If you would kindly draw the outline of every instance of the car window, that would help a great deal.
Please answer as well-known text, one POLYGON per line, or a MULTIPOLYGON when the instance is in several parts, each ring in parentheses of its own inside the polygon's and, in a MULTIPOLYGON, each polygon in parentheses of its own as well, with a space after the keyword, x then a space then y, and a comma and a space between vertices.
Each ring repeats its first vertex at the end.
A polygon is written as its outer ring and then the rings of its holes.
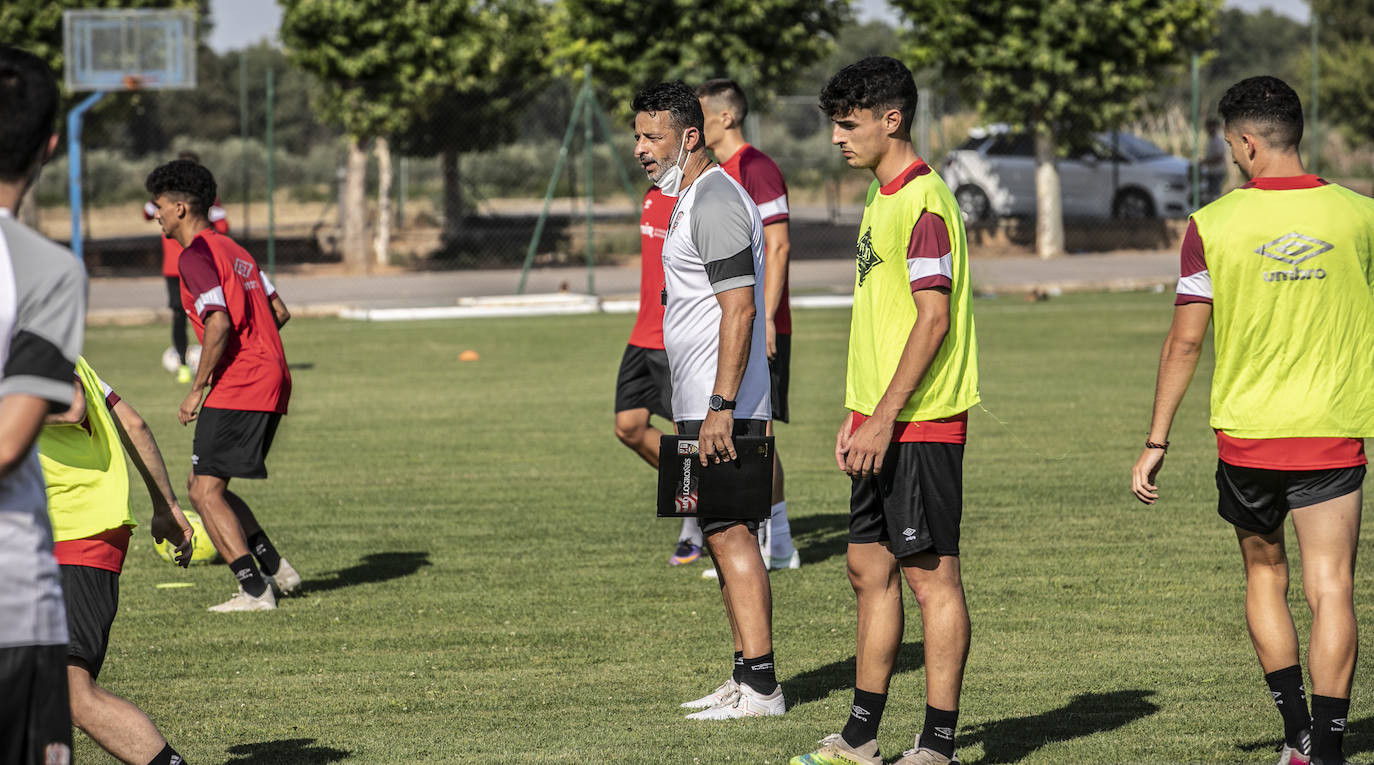
POLYGON ((1032 156, 1034 152, 1033 140, 1029 133, 1003 133, 996 136, 987 150, 987 155, 1012 156, 1032 156))
MULTIPOLYGON (((1127 132, 1117 132, 1115 135, 1118 149, 1125 157, 1137 161, 1145 160, 1168 156, 1166 152, 1148 140, 1127 132)), ((1107 134, 1104 139, 1110 142, 1113 134, 1107 134)))

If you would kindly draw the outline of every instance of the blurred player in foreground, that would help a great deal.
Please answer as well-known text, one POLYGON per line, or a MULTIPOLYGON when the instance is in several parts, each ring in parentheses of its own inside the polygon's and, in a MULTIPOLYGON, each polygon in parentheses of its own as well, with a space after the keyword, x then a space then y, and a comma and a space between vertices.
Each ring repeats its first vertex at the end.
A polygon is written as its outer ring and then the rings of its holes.
POLYGON ((1218 513, 1235 527, 1246 574, 1246 617, 1251 639, 1285 728, 1279 763, 1341 764, 1358 645, 1353 593, 1366 461, 1363 438, 1374 434, 1374 201, 1305 172, 1298 153, 1304 125, 1300 99, 1288 85, 1273 77, 1253 77, 1231 86, 1218 104, 1232 158, 1248 183, 1193 214, 1181 247, 1181 272, 1173 318, 1160 358, 1153 414, 1145 446, 1132 472, 1132 491, 1146 505, 1158 501, 1157 476, 1162 466, 1174 417, 1196 368, 1209 322, 1213 322, 1215 363, 1211 387, 1211 422, 1218 441, 1218 513), (1309 718, 1295 626, 1287 602, 1289 575, 1283 521, 1291 513, 1301 553, 1303 589, 1313 616, 1308 653, 1312 694, 1309 718))
POLYGON ((84 359, 77 359, 75 390, 69 410, 48 416, 38 441, 55 541, 54 550, 62 576, 70 642, 67 648, 67 674, 72 722, 116 758, 129 765, 179 765, 183 761, 141 709, 95 684, 105 659, 110 629, 118 610, 119 578, 135 522, 131 513, 127 453, 147 486, 154 513, 150 528, 155 541, 169 540, 177 546, 176 557, 181 566, 189 565, 193 533, 178 504, 153 434, 139 414, 104 383, 84 359))
POLYGON ((290 318, 286 306, 250 254, 211 226, 206 214, 217 192, 211 171, 191 161, 177 160, 153 170, 145 185, 153 199, 164 234, 185 247, 178 260, 183 311, 190 317, 203 351, 190 391, 179 407, 178 418, 183 425, 196 421, 190 482, 190 497, 220 555, 228 562, 240 586, 230 600, 209 610, 220 612, 275 610, 277 594, 294 594, 302 584, 296 570, 276 551, 245 501, 227 488, 231 478, 267 478, 265 460, 290 397, 291 381, 278 329, 290 318))
MULTIPOLYGON (((704 112, 704 134, 707 147, 720 162, 722 169, 744 187, 759 210, 764 225, 765 255, 764 317, 767 361, 770 371, 772 416, 767 435, 774 435, 773 421, 788 422, 788 397, 792 324, 788 294, 789 218, 787 188, 781 171, 771 158, 744 140, 743 127, 748 111, 748 104, 741 86, 728 79, 714 79, 695 88, 704 112)), ((765 562, 770 569, 787 569, 800 567, 800 557, 793 543, 787 513, 782 465, 775 448, 771 516, 768 524, 761 526, 760 542, 765 562)), ((709 577, 716 570, 708 569, 703 573, 709 577)))
POLYGON ((851 477, 850 528, 846 562, 857 601, 856 684, 850 716, 842 731, 823 738, 819 750, 792 759, 796 764, 881 763, 877 735, 904 628, 902 578, 906 580, 920 607, 925 652, 926 700, 924 728, 898 762, 902 765, 943 765, 953 761, 961 685, 970 642, 970 621, 962 584, 959 549, 962 508, 962 469, 968 409, 978 402, 977 352, 965 231, 958 204, 943 180, 916 152, 909 136, 919 96, 910 71, 896 59, 874 56, 841 69, 820 92, 820 106, 834 124, 832 140, 850 167, 874 173, 860 227, 844 404, 851 411, 837 432, 836 464, 851 477))
POLYGON ((15 220, 23 196, 56 148, 58 137, 53 131, 60 96, 51 70, 37 56, 0 44, 0 178, 0 761, 8 765, 67 765, 72 757, 66 674, 67 630, 60 575, 55 559, 42 470, 34 444, 47 413, 71 404, 73 368, 83 342, 86 292, 85 270, 73 254, 15 220))

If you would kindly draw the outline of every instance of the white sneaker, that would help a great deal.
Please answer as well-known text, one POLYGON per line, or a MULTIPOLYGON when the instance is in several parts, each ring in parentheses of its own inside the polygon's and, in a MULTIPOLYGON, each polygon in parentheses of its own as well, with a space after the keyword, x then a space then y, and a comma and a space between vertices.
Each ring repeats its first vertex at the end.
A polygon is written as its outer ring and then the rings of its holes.
POLYGON ((241 588, 227 601, 218 605, 209 607, 208 611, 223 613, 228 612, 259 611, 276 610, 276 599, 270 587, 259 597, 250 596, 241 588))
POLYGON ((711 565, 702 571, 701 578, 712 580, 717 580, 719 577, 717 570, 714 565, 711 565))
POLYGON ((263 574, 270 587, 277 596, 288 596, 298 594, 302 584, 302 578, 283 556, 276 574, 272 575, 263 574))
POLYGON ((746 684, 739 684, 738 689, 731 698, 715 706, 693 714, 687 715, 687 719, 702 720, 716 720, 739 719, 747 717, 776 716, 784 714, 786 705, 780 684, 771 694, 765 695, 759 694, 746 684))
POLYGON ((794 569, 798 569, 801 564, 799 552, 794 549, 790 557, 784 558, 775 558, 771 559, 769 567, 770 571, 794 569))
POLYGON ((738 689, 738 685, 731 677, 709 694, 700 698, 680 704, 680 708, 693 709, 706 709, 717 705, 728 698, 732 698, 738 689))

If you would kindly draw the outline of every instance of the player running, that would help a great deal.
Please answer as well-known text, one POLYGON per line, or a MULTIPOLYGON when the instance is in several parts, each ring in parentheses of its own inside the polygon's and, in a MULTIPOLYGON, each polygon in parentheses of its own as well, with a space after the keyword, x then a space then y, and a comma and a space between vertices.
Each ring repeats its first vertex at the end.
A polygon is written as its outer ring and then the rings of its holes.
POLYGON ((265 460, 291 393, 291 380, 278 330, 290 318, 286 306, 248 252, 213 229, 206 214, 217 193, 211 171, 193 162, 177 159, 152 171, 144 185, 153 198, 165 237, 176 239, 184 248, 178 262, 183 310, 190 318, 202 347, 202 359, 189 392, 179 407, 178 420, 184 425, 196 420, 189 494, 216 548, 229 565, 239 583, 239 590, 231 599, 210 609, 219 612, 275 610, 277 594, 291 595, 301 587, 301 576, 273 547, 248 505, 227 487, 231 478, 267 478, 265 460))
POLYGON ((857 246, 856 274, 847 367, 845 405, 850 411, 837 433, 835 458, 852 482, 847 560, 850 581, 857 596, 856 684, 851 714, 842 731, 823 738, 819 750, 791 759, 793 765, 881 764, 877 736, 904 627, 901 579, 905 578, 920 606, 925 647, 926 701, 924 728, 898 762, 902 765, 945 765, 953 760, 960 692, 970 638, 970 622, 962 585, 959 552, 962 505, 962 468, 968 409, 978 402, 977 356, 965 231, 958 204, 940 176, 916 154, 909 135, 919 95, 910 71, 896 59, 874 56, 841 69, 821 91, 820 106, 834 124, 832 140, 851 167, 869 170, 877 177, 869 188, 857 246))
POLYGON ((1173 420, 1196 367, 1209 322, 1214 323, 1215 365, 1211 388, 1211 424, 1218 440, 1218 513, 1235 527, 1246 575, 1246 617, 1251 639, 1285 728, 1279 763, 1341 764, 1357 650, 1357 627, 1353 594, 1366 459, 1363 438, 1374 434, 1374 201, 1305 172, 1298 152, 1304 125, 1300 99, 1288 85, 1273 77, 1251 77, 1232 86, 1218 103, 1231 156, 1248 183, 1194 213, 1184 237, 1173 320, 1160 359, 1153 413, 1146 444, 1132 471, 1132 491, 1143 503, 1154 504, 1159 496, 1156 479, 1164 459, 1173 420), (1291 513, 1301 554, 1303 587, 1312 616, 1308 658, 1312 692, 1310 717, 1299 659, 1299 642, 1287 599, 1289 577, 1283 521, 1291 513))
MULTIPOLYGON (((764 316, 766 349, 771 385, 772 418, 767 435, 773 435, 773 421, 788 421, 788 389, 790 376, 791 318, 788 295, 789 217, 787 188, 781 171, 771 158, 744 140, 743 126, 748 110, 748 104, 741 86, 728 79, 713 79, 695 88, 704 114, 704 139, 707 147, 720 161, 722 169, 744 187, 759 210, 764 224, 765 256, 764 316)), ((775 448, 770 522, 761 528, 760 541, 765 562, 770 569, 792 569, 800 567, 800 557, 793 543, 787 513, 782 465, 775 448)), ((709 567, 702 574, 710 579, 717 572, 709 567)))

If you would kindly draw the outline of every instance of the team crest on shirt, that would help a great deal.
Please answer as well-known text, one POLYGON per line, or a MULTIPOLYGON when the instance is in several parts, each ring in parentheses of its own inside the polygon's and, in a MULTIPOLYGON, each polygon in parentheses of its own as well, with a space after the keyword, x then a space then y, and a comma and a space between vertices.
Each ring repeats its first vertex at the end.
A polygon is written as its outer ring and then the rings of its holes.
POLYGON ((236 258, 234 264, 234 270, 236 274, 245 279, 250 277, 252 273, 252 264, 246 260, 236 258))
POLYGON ((861 288, 867 276, 873 268, 883 262, 872 245, 871 226, 860 238, 857 244, 856 251, 858 283, 861 288))

